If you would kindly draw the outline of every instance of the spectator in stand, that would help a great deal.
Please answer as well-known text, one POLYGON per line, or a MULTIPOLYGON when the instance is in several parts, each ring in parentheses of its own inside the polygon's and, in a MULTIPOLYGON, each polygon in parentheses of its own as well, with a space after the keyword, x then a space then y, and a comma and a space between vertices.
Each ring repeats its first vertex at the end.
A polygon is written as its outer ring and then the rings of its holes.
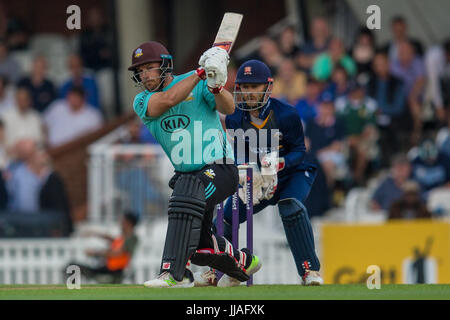
POLYGON ((97 109, 86 103, 84 90, 80 87, 72 87, 68 93, 66 100, 58 100, 52 103, 43 115, 44 121, 46 125, 48 133, 48 142, 51 147, 56 147, 71 141, 83 135, 87 134, 100 128, 103 122, 101 113, 97 109))
POLYGON ((438 147, 433 140, 426 138, 420 145, 417 150, 418 151, 411 161, 413 166, 412 173, 413 179, 418 182, 423 192, 424 197, 426 200, 428 196, 428 192, 434 188, 441 187, 450 187, 450 158, 445 154, 439 151, 438 147))
POLYGON ((306 89, 307 77, 305 73, 296 70, 294 63, 291 59, 284 59, 280 65, 278 69, 278 74, 274 81, 274 84, 272 92, 272 96, 281 100, 289 104, 294 106, 305 94, 306 89))
POLYGON ((432 218, 431 212, 427 209, 426 204, 421 197, 420 192, 420 186, 414 181, 407 181, 402 185, 403 194, 401 198, 392 204, 389 210, 388 218, 389 220, 396 219, 402 219, 406 220, 417 219, 428 219, 432 218))
POLYGON ((53 170, 51 160, 48 153, 43 149, 38 149, 31 160, 31 169, 41 181, 41 187, 39 191, 39 210, 49 212, 56 214, 59 214, 64 216, 66 223, 66 227, 69 233, 72 233, 73 229, 73 222, 71 216, 71 212, 69 200, 66 190, 65 184, 61 176, 57 172, 53 170))
POLYGON ((308 121, 306 125, 305 135, 309 141, 310 148, 308 152, 312 153, 318 160, 325 173, 327 184, 330 189, 333 189, 336 180, 344 178, 347 173, 346 159, 344 153, 344 146, 343 141, 345 133, 343 125, 340 119, 336 118, 334 103, 332 99, 324 99, 319 105, 317 117, 308 121))
POLYGON ((285 58, 293 59, 299 51, 299 48, 296 43, 297 34, 295 29, 294 26, 290 25, 290 26, 285 27, 280 34, 278 41, 281 52, 285 58))
POLYGON ((9 160, 7 152, 5 145, 5 130, 4 123, 0 118, 0 171, 4 169, 8 166, 9 160))
POLYGON ((25 88, 18 88, 16 92, 16 101, 15 106, 5 111, 1 116, 5 126, 5 143, 7 150, 13 146, 19 140, 28 138, 33 139, 36 143, 41 144, 45 143, 45 138, 43 124, 40 116, 33 108, 30 92, 25 88))
POLYGON ((99 96, 98 87, 95 78, 86 72, 84 70, 83 62, 80 56, 76 55, 71 55, 68 59, 68 67, 72 76, 62 85, 60 92, 60 98, 65 99, 70 91, 73 87, 82 87, 85 93, 85 98, 88 103, 96 109, 101 110, 99 102, 99 96))
POLYGON ((393 75, 389 69, 389 61, 385 52, 381 51, 374 56, 373 67, 374 72, 366 87, 368 95, 376 100, 378 108, 377 113, 377 123, 380 133, 381 163, 382 167, 388 167, 391 155, 398 151, 406 152, 406 150, 398 150, 398 148, 406 148, 409 133, 412 129, 412 122, 410 114, 406 106, 406 93, 404 89, 404 82, 399 78, 393 75))
POLYGON ((7 30, 7 37, 6 35, 8 46, 10 51, 22 50, 26 50, 28 47, 28 43, 29 33, 24 23, 19 19, 15 17, 11 17, 8 19, 7 30))
MULTIPOLYGON (((135 252, 139 241, 137 236, 135 233, 135 228, 138 222, 136 215, 130 212, 126 212, 121 219, 121 234, 117 237, 106 234, 93 231, 88 231, 83 234, 84 237, 99 237, 109 242, 108 249, 104 250, 100 250, 90 249, 86 250, 86 256, 93 257, 99 259, 99 267, 94 267, 76 262, 71 262, 66 266, 73 265, 77 265, 80 267, 82 275, 88 278, 93 278, 98 280, 97 276, 106 275, 113 277, 107 282, 116 283, 121 283, 123 279, 123 272, 128 267, 135 252)), ((63 269, 63 271, 65 276, 67 276, 66 271, 67 267, 63 269)))
POLYGON ((126 124, 126 129, 119 139, 119 143, 122 144, 139 144, 143 143, 140 134, 141 122, 139 118, 134 117, 133 119, 126 124))
POLYGON ((405 89, 408 95, 412 92, 418 80, 424 80, 425 76, 425 69, 424 64, 422 58, 415 53, 414 47, 409 41, 404 41, 397 44, 398 58, 391 62, 390 66, 391 72, 395 75, 399 77, 404 81, 406 86, 405 89))
POLYGON ((52 169, 49 156, 45 150, 41 149, 38 150, 34 149, 31 154, 28 154, 24 162, 18 165, 14 170, 10 171, 10 176, 7 182, 8 196, 9 200, 8 209, 15 212, 34 214, 41 212, 45 212, 55 214, 59 214, 63 216, 66 223, 66 227, 70 234, 73 230, 68 199, 65 189, 64 183, 59 175, 52 169))
POLYGON ((9 156, 7 165, 5 168, 7 176, 19 166, 24 163, 31 158, 37 149, 37 145, 34 139, 28 138, 26 139, 22 139, 18 141, 10 148, 8 156, 9 156))
MULTIPOLYGON (((161 199, 161 195, 157 187, 148 173, 148 165, 155 161, 155 155, 150 153, 137 155, 131 152, 118 155, 116 159, 118 169, 116 173, 116 178, 117 184, 124 194, 128 194, 127 208, 133 211, 139 219, 148 211, 148 203, 154 203, 161 199)), ((130 122, 126 124, 126 132, 118 141, 119 144, 140 144, 149 142, 142 139, 141 130, 142 121, 138 117, 134 117, 130 122)))
POLYGON ((438 147, 439 151, 445 154, 449 157, 450 157, 450 116, 449 114, 448 121, 448 125, 440 129, 437 134, 436 139, 436 143, 438 147))
POLYGON ((8 77, 7 78, 9 82, 16 83, 19 78, 21 74, 21 68, 14 58, 9 54, 9 50, 6 42, 4 39, 0 39, 0 75, 8 77))
POLYGON ((8 198, 8 194, 4 177, 4 170, 2 169, 0 169, 0 211, 6 210, 9 199, 8 198))
POLYGON ((340 97, 345 96, 349 93, 349 82, 348 75, 345 69, 341 65, 337 65, 333 70, 332 77, 331 75, 331 80, 328 84, 325 90, 322 92, 321 96, 331 96, 333 101, 340 97))
POLYGON ((317 113, 317 109, 319 102, 320 94, 321 90, 321 86, 320 82, 313 78, 309 76, 307 83, 306 89, 306 93, 305 97, 300 99, 295 106, 295 107, 301 118, 305 123, 312 119, 316 117, 317 113))
POLYGON ((309 72, 312 67, 315 60, 318 55, 327 51, 331 38, 328 22, 325 18, 321 17, 317 17, 312 20, 310 28, 311 32, 311 41, 307 42, 301 46, 299 53, 296 56, 296 62, 299 68, 304 71, 309 73, 309 72))
POLYGON ((1 114, 6 110, 13 107, 15 104, 15 90, 13 86, 10 86, 6 77, 2 75, 0 75, 0 114, 1 114))
MULTIPOLYGON (((126 124, 126 129, 119 139, 118 143, 123 144, 139 144, 148 143, 152 144, 157 143, 153 136, 149 133, 150 134, 144 134, 143 126, 142 121, 138 118, 134 117, 133 119, 126 124)), ((144 130, 147 131, 149 130, 144 130)))
POLYGON ((408 28, 407 21, 401 16, 394 16, 391 21, 391 30, 393 39, 385 45, 384 50, 388 53, 389 59, 391 63, 399 58, 398 53, 399 48, 398 47, 401 42, 407 41, 411 43, 414 47, 415 51, 419 56, 423 56, 423 52, 424 53, 422 44, 417 40, 409 37, 408 32, 408 28))
POLYGON ((269 68, 273 77, 277 75, 278 68, 279 68, 283 60, 283 56, 281 52, 277 42, 269 36, 266 36, 261 39, 259 48, 258 52, 259 60, 263 61, 269 68))
POLYGON ((33 153, 28 156, 25 161, 12 170, 8 181, 9 203, 9 210, 18 212, 34 214, 41 212, 62 215, 64 219, 66 229, 70 234, 73 230, 72 220, 70 216, 70 209, 69 202, 64 183, 59 174, 53 171, 48 153, 43 149, 34 149, 33 153))
POLYGON ((21 79, 18 83, 18 87, 26 87, 31 93, 33 103, 32 104, 34 109, 40 113, 42 113, 47 107, 56 97, 56 91, 54 86, 52 82, 46 78, 47 66, 47 62, 44 56, 36 56, 33 61, 32 70, 30 76, 25 77, 21 79))
POLYGON ((407 157, 401 153, 393 157, 389 175, 379 184, 374 193, 371 200, 371 208, 375 211, 383 210, 388 212, 392 204, 403 196, 403 184, 411 178, 411 164, 407 157))
POLYGON ((361 27, 358 31, 355 42, 352 49, 351 55, 356 64, 357 71, 357 75, 362 75, 368 78, 372 70, 372 61, 374 57, 376 49, 374 33, 370 30, 365 27, 361 27))
POLYGON ((430 93, 430 98, 436 113, 437 117, 442 124, 445 124, 450 116, 450 38, 444 42, 443 46, 435 46, 429 49, 425 57, 425 70, 426 68, 428 86, 430 93))
MULTIPOLYGON (((22 139, 10 148, 10 152, 8 155, 8 161, 5 166, 2 170, 2 174, 4 181, 6 190, 8 185, 15 173, 16 169, 21 168, 28 160, 29 162, 31 158, 36 151, 36 142, 32 139, 22 139)), ((7 202, 6 204, 9 205, 10 201, 9 193, 7 190, 6 196, 7 202)))
POLYGON ((146 127, 142 123, 142 122, 138 117, 134 117, 130 122, 126 124, 126 130, 117 143, 126 144, 158 144, 155 139, 148 130, 142 130, 146 127))
POLYGON ((340 98, 336 100, 336 108, 338 117, 342 119, 345 127, 346 137, 347 142, 350 149, 350 158, 354 182, 359 185, 363 185, 365 181, 366 170, 370 160, 375 160, 378 151, 377 146, 378 133, 376 128, 375 113, 377 108, 376 101, 366 95, 364 87, 359 83, 354 80, 350 86, 350 91, 348 96, 340 98))
POLYGON ((398 58, 391 63, 390 68, 392 74, 403 80, 405 84, 405 92, 407 96, 408 103, 413 120, 413 131, 411 143, 414 145, 419 141, 422 131, 422 105, 425 82, 425 69, 422 59, 415 53, 413 45, 407 41, 404 41, 397 44, 398 58))
POLYGON ((16 212, 33 213, 37 213, 39 210, 39 199, 38 195, 41 186, 41 182, 33 167, 33 158, 36 152, 35 144, 33 143, 31 148, 21 157, 17 161, 12 167, 8 168, 6 182, 8 193, 8 210, 16 212))
POLYGON ((95 71, 112 66, 112 35, 110 31, 111 29, 105 21, 105 16, 101 10, 97 7, 95 7, 88 10, 87 17, 86 26, 83 27, 80 37, 79 48, 80 55, 86 66, 88 68, 95 71))
POLYGON ((333 38, 331 41, 327 52, 325 52, 319 55, 314 62, 312 68, 312 75, 317 79, 321 81, 327 81, 331 76, 334 68, 339 64, 344 68, 349 76, 352 77, 356 75, 356 65, 352 58, 346 53, 343 41, 338 38, 333 38))

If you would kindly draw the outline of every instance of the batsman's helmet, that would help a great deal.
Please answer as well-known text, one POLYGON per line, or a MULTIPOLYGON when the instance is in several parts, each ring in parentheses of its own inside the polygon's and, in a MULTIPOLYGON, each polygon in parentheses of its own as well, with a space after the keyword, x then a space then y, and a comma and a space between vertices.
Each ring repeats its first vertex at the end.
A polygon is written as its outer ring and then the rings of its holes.
POLYGON ((273 79, 270 70, 267 65, 262 62, 258 60, 249 60, 242 64, 238 70, 236 76, 234 93, 235 103, 237 107, 242 110, 249 111, 258 109, 264 106, 267 102, 270 96, 272 90, 273 84, 273 79), (257 106, 251 107, 247 105, 248 99, 246 102, 243 98, 245 94, 241 91, 240 84, 266 84, 265 90, 262 92, 252 92, 255 94, 263 94, 259 101, 253 101, 257 106))
POLYGON ((166 76, 166 73, 171 73, 173 70, 173 59, 169 52, 163 45, 158 42, 154 41, 149 41, 143 43, 133 51, 132 56, 132 65, 127 69, 133 72, 132 78, 139 86, 142 83, 140 75, 137 71, 137 68, 142 65, 153 62, 160 62, 161 78, 164 80, 166 76))

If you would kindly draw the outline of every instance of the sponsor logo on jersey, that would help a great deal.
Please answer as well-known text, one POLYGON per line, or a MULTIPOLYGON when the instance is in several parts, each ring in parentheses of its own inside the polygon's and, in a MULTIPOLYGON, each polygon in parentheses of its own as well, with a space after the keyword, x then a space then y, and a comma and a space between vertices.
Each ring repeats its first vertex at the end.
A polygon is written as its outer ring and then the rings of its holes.
POLYGON ((162 269, 165 270, 166 270, 170 269, 171 263, 163 263, 162 269))
POLYGON ((204 174, 209 177, 209 178, 214 179, 215 175, 216 175, 213 169, 209 169, 205 171, 204 170, 204 174))
POLYGON ((194 97, 193 92, 190 92, 190 93, 186 99, 183 101, 190 101, 194 100, 194 97))
POLYGON ((135 52, 135 56, 133 57, 138 58, 143 55, 143 52, 141 48, 138 48, 135 52))
POLYGON ((187 128, 190 123, 190 118, 185 115, 178 114, 174 115, 171 115, 166 117, 161 120, 160 125, 163 130, 169 133, 172 133, 180 131, 186 128, 187 128))

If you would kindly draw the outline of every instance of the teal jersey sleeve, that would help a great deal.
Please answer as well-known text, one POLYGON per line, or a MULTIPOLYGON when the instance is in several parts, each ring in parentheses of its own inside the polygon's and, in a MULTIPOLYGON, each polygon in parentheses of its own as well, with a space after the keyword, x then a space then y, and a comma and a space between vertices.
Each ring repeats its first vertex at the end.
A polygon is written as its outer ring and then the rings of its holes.
POLYGON ((147 112, 148 104, 149 100, 153 93, 150 92, 146 90, 136 95, 136 96, 133 103, 133 108, 136 114, 142 119, 146 118, 151 119, 151 117, 147 116, 147 112))

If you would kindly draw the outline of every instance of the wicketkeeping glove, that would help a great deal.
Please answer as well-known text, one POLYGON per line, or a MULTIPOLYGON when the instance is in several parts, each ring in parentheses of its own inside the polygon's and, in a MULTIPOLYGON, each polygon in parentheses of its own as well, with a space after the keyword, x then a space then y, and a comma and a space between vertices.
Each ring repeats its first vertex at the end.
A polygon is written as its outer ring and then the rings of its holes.
POLYGON ((285 165, 285 159, 282 157, 278 157, 278 153, 276 152, 272 152, 267 154, 262 158, 261 163, 261 170, 263 175, 270 175, 275 174, 280 171, 284 169, 285 165))
MULTIPOLYGON (((265 198, 263 191, 263 185, 264 181, 263 180, 259 169, 256 164, 252 164, 253 174, 253 182, 252 186, 253 192, 252 199, 253 197, 253 205, 255 205, 265 198)), ((239 196, 245 205, 247 202, 246 196, 247 192, 247 179, 246 170, 239 170, 239 184, 243 187, 239 189, 239 196)))

